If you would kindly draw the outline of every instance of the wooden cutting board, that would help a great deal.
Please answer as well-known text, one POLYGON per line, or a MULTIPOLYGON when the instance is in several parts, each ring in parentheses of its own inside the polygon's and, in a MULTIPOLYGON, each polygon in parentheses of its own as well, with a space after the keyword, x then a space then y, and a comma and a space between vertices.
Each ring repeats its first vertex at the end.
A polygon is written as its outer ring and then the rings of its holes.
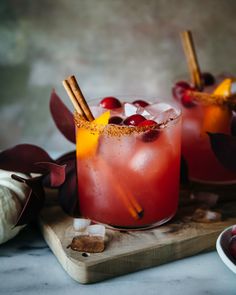
POLYGON ((180 203, 180 208, 176 217, 171 221, 165 225, 156 228, 143 231, 121 231, 106 229, 106 246, 104 252, 100 253, 92 254, 76 252, 67 247, 71 242, 74 235, 72 224, 73 219, 64 214, 60 207, 55 205, 44 208, 41 212, 39 219, 40 228, 47 243, 64 269, 72 278, 81 283, 91 283, 143 269, 159 265, 199 253, 215 249, 215 243, 218 235, 224 228, 236 223, 236 197, 234 202, 232 200, 218 204, 223 214, 224 220, 216 223, 201 223, 191 221, 191 214, 199 204, 193 204, 185 201, 180 203))

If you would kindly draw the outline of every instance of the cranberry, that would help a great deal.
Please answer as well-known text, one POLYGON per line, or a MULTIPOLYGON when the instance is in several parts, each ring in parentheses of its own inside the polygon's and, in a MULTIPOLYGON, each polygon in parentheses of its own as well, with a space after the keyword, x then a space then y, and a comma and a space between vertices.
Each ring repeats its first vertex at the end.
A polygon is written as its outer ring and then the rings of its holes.
MULTIPOLYGON (((141 137, 144 142, 150 142, 155 141, 158 137, 160 133, 158 130, 150 129, 152 130, 148 130, 143 133, 141 137)), ((150 126, 157 125, 157 123, 153 120, 146 120, 142 122, 137 126, 150 126)))
POLYGON ((156 124, 158 123, 153 120, 144 120, 146 121, 142 121, 142 122, 137 125, 139 126, 145 126, 158 125, 156 124))
POLYGON ((204 84, 204 86, 211 86, 215 84, 215 79, 213 75, 211 73, 205 72, 206 73, 202 73, 201 76, 202 80, 204 84))
POLYGON ((126 118, 123 123, 125 124, 123 125, 128 125, 137 126, 142 122, 146 120, 145 117, 141 116, 143 115, 137 114, 133 114, 135 115, 132 115, 126 118))
POLYGON ((231 237, 229 245, 229 251, 231 255, 235 260, 236 258, 236 235, 235 235, 231 237))
POLYGON ((191 85, 184 81, 180 81, 175 84, 175 85, 172 89, 173 97, 179 101, 181 101, 184 106, 188 108, 191 107, 193 107, 195 105, 191 98, 191 97, 188 93, 189 90, 192 91, 190 90, 194 91, 195 89, 195 88, 191 86, 191 85))
POLYGON ((141 100, 136 100, 132 102, 134 103, 133 104, 139 107, 145 107, 149 105, 150 104, 145 101, 141 100))
POLYGON ((236 226, 235 224, 232 228, 231 234, 233 235, 231 236, 236 235, 236 226))
POLYGON ((175 99, 179 101, 181 101, 182 97, 186 90, 189 90, 193 88, 186 82, 184 81, 180 81, 176 83, 172 89, 172 93, 175 99))
POLYGON ((182 103, 184 107, 189 108, 195 106, 195 103, 194 103, 192 98, 189 92, 186 90, 183 94, 181 100, 182 103))
POLYGON ((120 101, 117 98, 113 97, 106 97, 102 99, 100 103, 100 105, 104 108, 112 110, 112 109, 119 108, 122 106, 120 101))
POLYGON ((121 117, 117 116, 113 116, 112 118, 111 116, 108 123, 110 124, 121 125, 123 121, 123 119, 121 117))

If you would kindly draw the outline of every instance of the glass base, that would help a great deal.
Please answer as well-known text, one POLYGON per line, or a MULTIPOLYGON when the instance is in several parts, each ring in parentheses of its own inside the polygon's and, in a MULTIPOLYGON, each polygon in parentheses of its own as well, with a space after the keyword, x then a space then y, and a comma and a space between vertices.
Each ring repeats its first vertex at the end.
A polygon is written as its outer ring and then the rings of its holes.
POLYGON ((136 226, 117 226, 109 224, 100 223, 100 222, 93 220, 92 221, 97 224, 101 224, 105 226, 108 230, 109 229, 120 231, 141 231, 156 228, 154 227, 158 227, 169 221, 175 216, 176 212, 175 213, 168 217, 157 222, 151 224, 140 226, 134 227, 136 226))

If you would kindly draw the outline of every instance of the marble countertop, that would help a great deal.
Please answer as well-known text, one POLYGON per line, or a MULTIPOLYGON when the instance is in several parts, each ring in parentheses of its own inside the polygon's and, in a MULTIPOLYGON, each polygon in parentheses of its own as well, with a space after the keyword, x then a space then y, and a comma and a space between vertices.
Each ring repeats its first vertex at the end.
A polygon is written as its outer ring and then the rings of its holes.
POLYGON ((25 294, 23 295, 44 294, 70 295, 77 294, 89 295, 120 294, 164 294, 187 295, 216 294, 236 294, 236 277, 221 261, 219 257, 215 251, 208 253, 198 255, 157 267, 122 276, 94 284, 86 285, 79 284, 71 279, 62 268, 44 241, 36 226, 33 225, 25 229, 14 239, 0 246, 0 294, 25 294))

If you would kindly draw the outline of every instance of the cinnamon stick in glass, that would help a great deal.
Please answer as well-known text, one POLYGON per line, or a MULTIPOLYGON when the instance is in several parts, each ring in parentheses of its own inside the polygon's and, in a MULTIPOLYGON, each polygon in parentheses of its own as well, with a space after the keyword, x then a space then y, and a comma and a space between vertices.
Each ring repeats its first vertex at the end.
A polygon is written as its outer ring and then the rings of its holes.
POLYGON ((85 115, 88 121, 90 121, 90 122, 94 120, 94 117, 88 105, 80 88, 74 76, 71 76, 67 78, 67 80, 77 100, 85 115))
POLYGON ((202 90, 203 88, 202 80, 201 77, 201 73, 195 49, 192 35, 191 31, 185 31, 181 32, 181 37, 184 50, 185 54, 187 60, 190 73, 192 82, 194 85, 198 90, 202 90))
POLYGON ((73 91, 72 90, 70 85, 67 80, 63 80, 62 83, 72 103, 74 107, 78 114, 80 114, 82 116, 86 119, 87 119, 85 114, 83 110, 78 103, 73 91))

